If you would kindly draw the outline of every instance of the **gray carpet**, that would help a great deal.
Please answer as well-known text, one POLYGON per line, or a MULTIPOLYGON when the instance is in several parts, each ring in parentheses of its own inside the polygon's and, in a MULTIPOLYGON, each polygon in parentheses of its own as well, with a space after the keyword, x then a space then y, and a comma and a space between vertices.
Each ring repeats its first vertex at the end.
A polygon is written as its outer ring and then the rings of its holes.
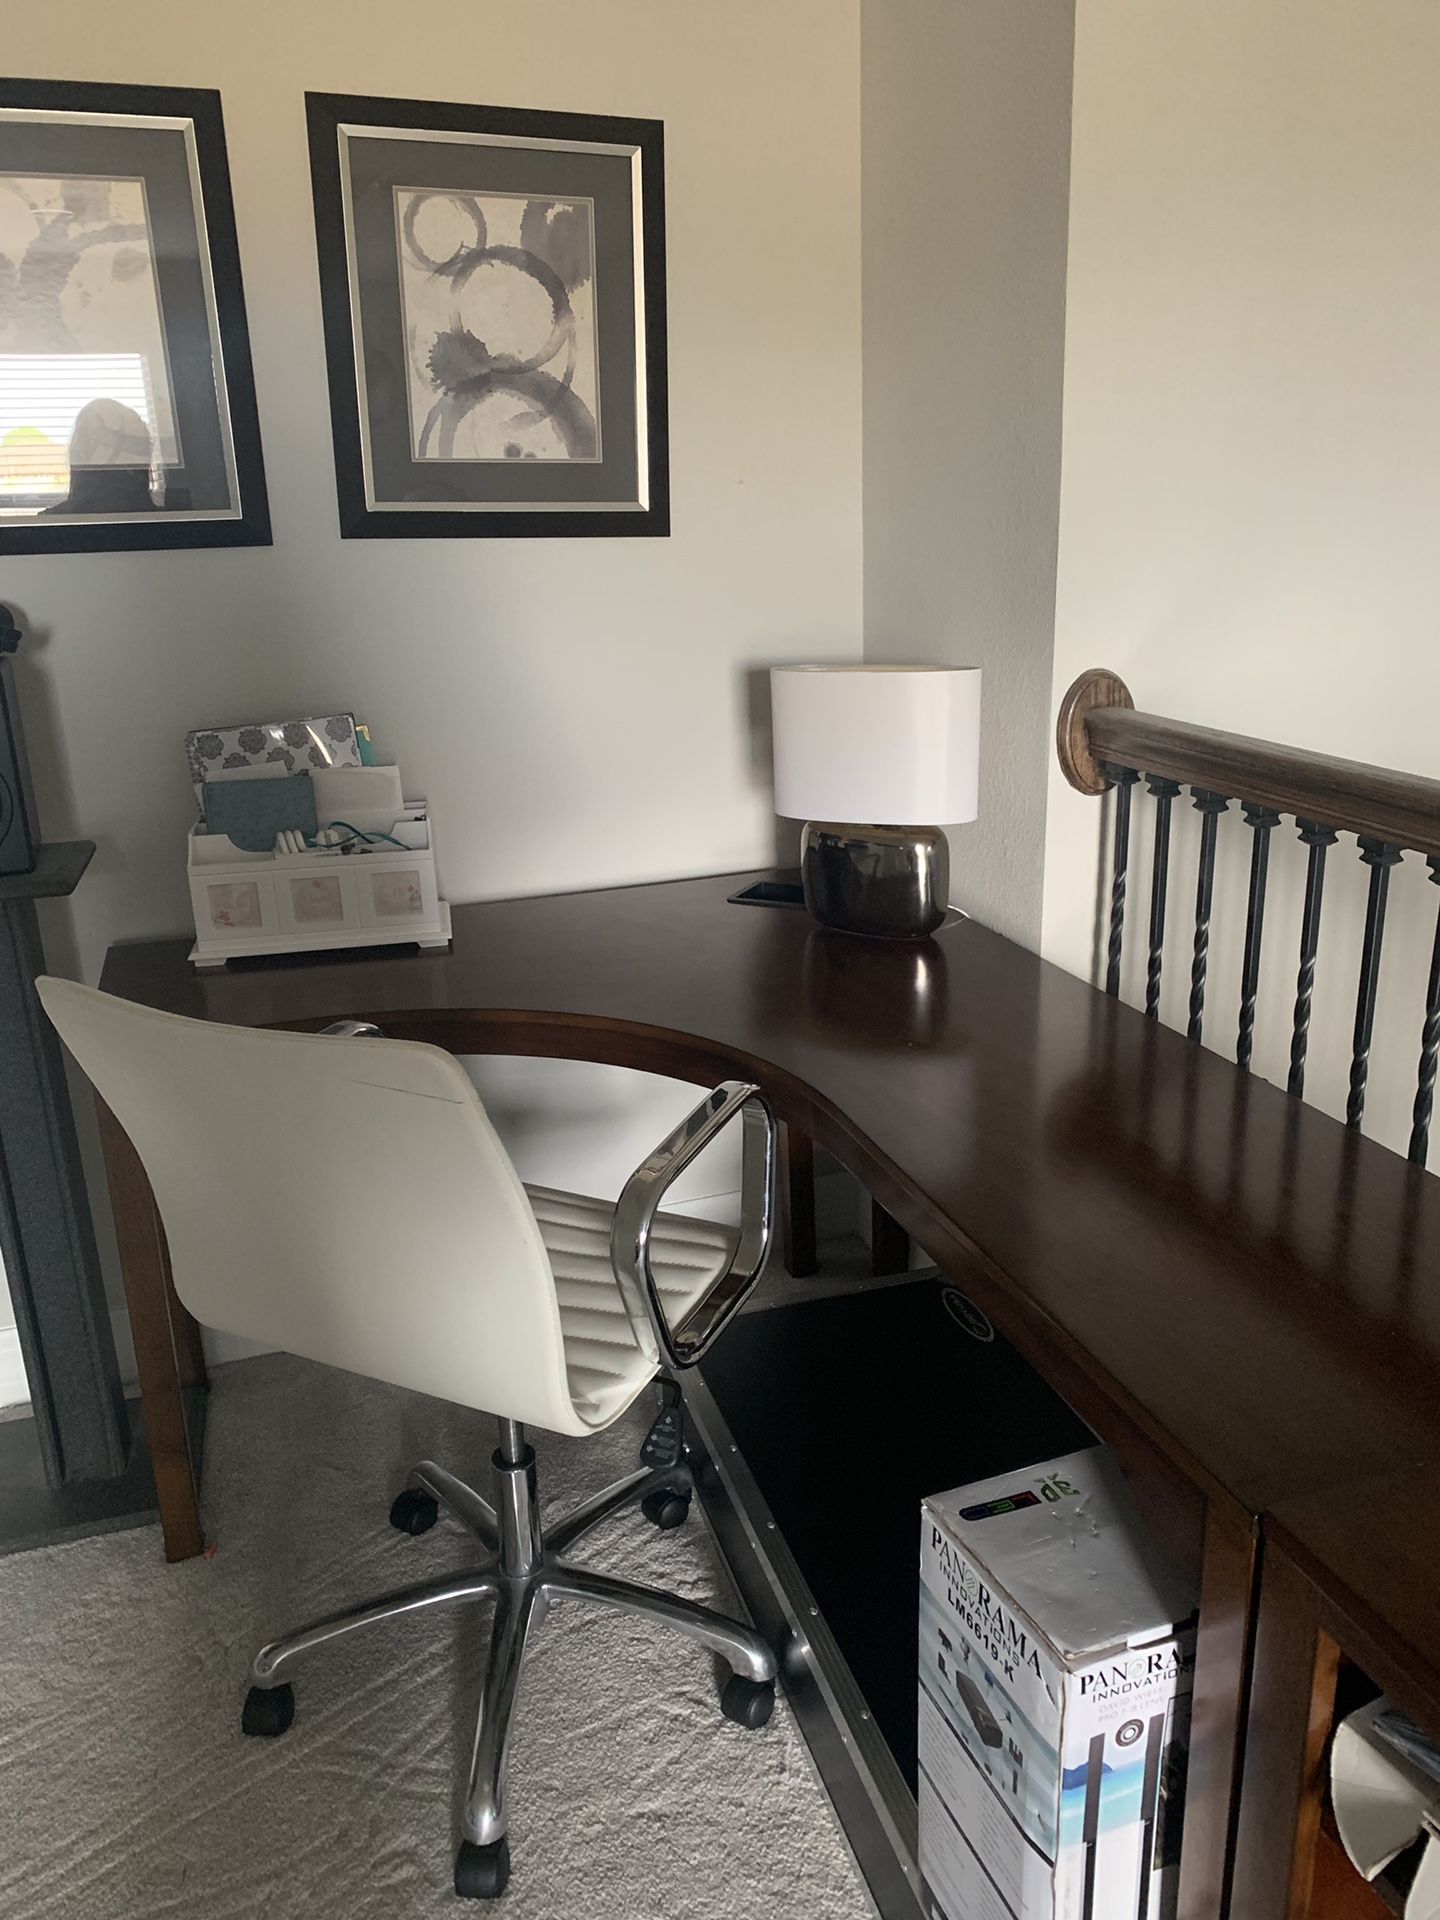
MULTIPOLYGON (((454 1900, 450 1878, 488 1608, 388 1624, 323 1651, 298 1675, 296 1724, 280 1742, 246 1741, 238 1727, 247 1663, 259 1639, 351 1599, 474 1560, 474 1543, 448 1520, 419 1541, 393 1534, 384 1517, 405 1466, 428 1453, 482 1486, 494 1428, 483 1417, 279 1356, 216 1370, 204 1485, 211 1558, 166 1568, 155 1527, 0 1560, 0 1915, 23 1920, 151 1920, 151 1916, 286 1920, 398 1920, 486 1911, 454 1900)), ((555 1608, 531 1644, 510 1756, 512 1888, 492 1910, 513 1920, 863 1920, 874 1912, 784 1702, 766 1731, 746 1734, 720 1717, 709 1656, 649 1624, 567 1604, 555 1608)), ((696 1504, 686 1528, 661 1535, 632 1511, 607 1523, 574 1551, 575 1559, 732 1608, 737 1604, 696 1504)), ((586 1442, 535 1435, 544 1505, 560 1506, 632 1467, 645 1416, 638 1414, 586 1442)))

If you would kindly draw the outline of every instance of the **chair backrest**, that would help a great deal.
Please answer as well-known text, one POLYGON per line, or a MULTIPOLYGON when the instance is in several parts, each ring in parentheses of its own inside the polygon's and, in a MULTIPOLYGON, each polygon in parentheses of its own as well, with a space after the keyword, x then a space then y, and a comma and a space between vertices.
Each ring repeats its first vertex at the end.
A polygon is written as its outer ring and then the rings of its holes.
POLYGON ((449 1054, 431 1046, 378 1038, 308 1035, 230 1027, 161 1013, 56 977, 36 983, 47 1014, 134 1144, 151 1182, 165 1230, 177 1293, 201 1323, 312 1359, 558 1432, 589 1432, 570 1395, 552 1270, 526 1194, 466 1074, 449 1054))

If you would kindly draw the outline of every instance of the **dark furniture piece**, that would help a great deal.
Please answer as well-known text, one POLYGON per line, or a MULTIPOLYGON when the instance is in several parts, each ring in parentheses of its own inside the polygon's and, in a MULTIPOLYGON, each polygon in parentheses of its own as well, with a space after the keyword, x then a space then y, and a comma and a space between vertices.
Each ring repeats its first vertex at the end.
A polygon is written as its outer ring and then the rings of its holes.
POLYGON ((120 1473, 129 1452, 129 1429, 84 1186, 59 1041, 35 998, 35 978, 45 971, 36 903, 73 894, 95 849, 93 841, 66 841, 39 848, 33 873, 0 875, 0 1160, 0 1247, 33 1406, 33 1419, 1 1434, 7 1464, 0 1477, 0 1542, 27 1543, 41 1517, 34 1498, 44 1488, 120 1473))
MULTIPOLYGON (((33 871, 0 876, 0 1248, 30 1394, 30 1415, 0 1420, 0 1554, 145 1524, 157 1514, 157 1496, 139 1403, 124 1397, 75 1132, 62 1050, 40 1008, 33 982, 45 969, 37 903, 67 897, 80 882, 95 850, 91 841, 40 844, 33 871)), ((189 1369, 182 1409, 197 1459, 203 1435, 204 1378, 202 1365, 189 1369)))
MULTIPOLYGON (((1440 1457, 1440 1320, 1426 1301, 1426 1276, 1440 1270, 1440 1189, 1413 1165, 969 920, 953 923, 922 951, 830 935, 797 915, 731 907, 733 876, 457 907, 452 952, 236 963, 222 975, 196 975, 180 939, 112 947, 101 985, 138 1002, 215 1020, 314 1029, 347 1016, 463 1053, 506 1052, 595 1059, 709 1083, 733 1073, 759 1082, 783 1120, 844 1163, 1124 1462, 1153 1525, 1204 1563, 1181 1910, 1186 1920, 1212 1920, 1227 1909, 1264 1513, 1394 1465, 1440 1457)), ((183 1389, 195 1334, 170 1294, 147 1186, 123 1135, 110 1123, 106 1145, 170 1556, 198 1552, 202 1537, 183 1420, 183 1389)))

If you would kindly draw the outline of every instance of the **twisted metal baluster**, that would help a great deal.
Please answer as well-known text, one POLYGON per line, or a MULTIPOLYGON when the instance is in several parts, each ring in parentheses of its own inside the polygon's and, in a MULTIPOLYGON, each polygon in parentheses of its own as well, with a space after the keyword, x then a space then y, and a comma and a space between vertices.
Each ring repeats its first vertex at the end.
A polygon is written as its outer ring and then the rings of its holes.
POLYGON ((1361 861, 1371 869, 1357 999, 1346 1115, 1346 1126, 1358 1131, 1362 1120, 1365 1103, 1390 871, 1402 858, 1401 849, 1376 838, 1358 836, 1361 861))
POLYGON ((1166 777, 1152 774, 1147 779, 1148 790, 1155 800, 1155 832, 1153 856, 1145 1010, 1147 1018, 1158 1019, 1161 982, 1171 826, 1171 808, 1173 800, 1180 792, 1180 784, 1166 777))
POLYGON ((1111 766, 1107 770, 1116 788, 1116 804, 1106 985, 1106 995, 1118 998, 1120 989, 1121 961, 1126 892, 1131 806, 1131 789, 1140 777, 1137 770, 1111 766))
MULTIPOLYGON (((1413 1111, 1413 1122, 1408 1155, 1410 1161, 1423 1168, 1427 1163, 1429 1129, 1432 1118, 1437 1069, 1440 1064, 1440 913, 1437 913, 1437 925, 1428 984, 1417 1090, 1413 1111)), ((1440 855, 1430 854, 1427 859, 1430 880, 1440 886, 1440 855)))
POLYGON ((1298 820, 1297 825, 1300 840, 1309 850, 1306 888, 1301 930, 1300 952, 1287 1091, 1298 1098, 1303 1092, 1321 913, 1326 853, 1339 837, 1335 830, 1311 821, 1298 820))
POLYGON ((1253 831, 1236 1059, 1243 1072, 1251 1067, 1271 832, 1281 822, 1278 812, 1246 801, 1243 805, 1243 818, 1253 831))
POLYGON ((1187 1033, 1189 1040, 1199 1043, 1202 1033, 1218 818, 1229 807, 1229 799, 1207 790, 1192 788, 1193 804, 1202 815, 1202 833, 1197 876, 1195 925, 1187 1033))

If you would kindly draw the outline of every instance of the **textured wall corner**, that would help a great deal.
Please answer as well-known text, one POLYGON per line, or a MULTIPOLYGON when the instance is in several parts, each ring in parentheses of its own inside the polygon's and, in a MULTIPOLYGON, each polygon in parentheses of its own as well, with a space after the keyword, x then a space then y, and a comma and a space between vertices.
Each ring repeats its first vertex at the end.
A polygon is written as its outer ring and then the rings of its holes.
POLYGON ((1064 0, 864 0, 861 19, 862 295, 866 658, 981 666, 984 670, 980 818, 953 833, 953 900, 983 921, 1035 948, 1040 940, 1058 516, 1074 9, 1064 0))

